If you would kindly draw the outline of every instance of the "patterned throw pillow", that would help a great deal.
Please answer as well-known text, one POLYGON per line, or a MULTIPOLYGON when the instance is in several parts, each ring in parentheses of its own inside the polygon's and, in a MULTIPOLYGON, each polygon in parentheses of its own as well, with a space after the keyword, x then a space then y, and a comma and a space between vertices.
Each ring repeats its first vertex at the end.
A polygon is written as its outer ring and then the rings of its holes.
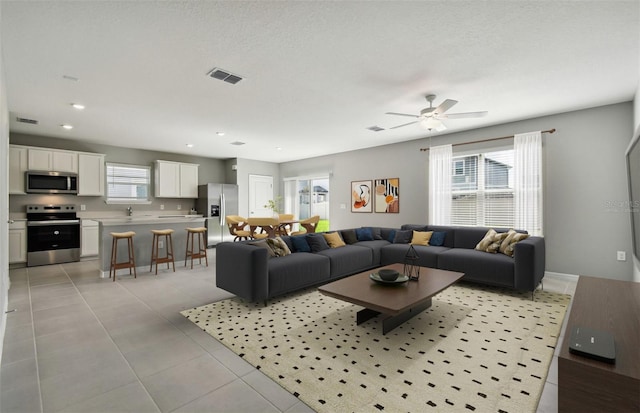
POLYGON ((512 229, 510 229, 505 238, 501 243, 499 250, 502 253, 508 256, 513 257, 516 243, 529 237, 529 234, 519 233, 512 229))
POLYGON ((249 242, 250 245, 253 245, 267 250, 268 257, 274 257, 276 256, 273 250, 266 241, 267 240, 261 240, 259 241, 249 242))
POLYGON ((429 245, 429 241, 433 233, 432 231, 415 231, 414 229, 411 242, 412 245, 422 245, 427 246, 429 245))
POLYGON ((277 237, 275 238, 268 238, 266 241, 273 251, 276 257, 285 256, 291 254, 290 249, 281 237, 277 237))
POLYGON ((486 234, 484 238, 476 245, 475 249, 481 251, 492 253, 497 253, 500 248, 502 241, 507 237, 508 233, 498 233, 493 229, 489 229, 486 234))
POLYGON ((342 239, 339 232, 332 232, 330 233, 323 233, 323 235, 328 244, 331 248, 336 248, 341 247, 346 245, 344 241, 342 239))

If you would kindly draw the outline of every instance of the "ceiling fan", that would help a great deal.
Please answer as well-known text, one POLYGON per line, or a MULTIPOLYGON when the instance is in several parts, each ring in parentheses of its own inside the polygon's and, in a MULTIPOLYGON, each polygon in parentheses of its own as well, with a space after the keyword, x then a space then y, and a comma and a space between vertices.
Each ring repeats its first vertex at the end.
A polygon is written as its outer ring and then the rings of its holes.
POLYGON ((404 113, 388 112, 386 114, 412 117, 418 120, 392 127, 389 129, 394 129, 406 126, 420 122, 425 128, 431 130, 442 131, 446 129, 446 127, 441 120, 446 118, 447 119, 472 118, 483 117, 487 115, 487 111, 476 112, 456 113, 444 114, 459 101, 447 99, 438 106, 434 108, 433 105, 436 95, 430 95, 424 96, 429 103, 429 107, 421 110, 419 115, 405 114, 404 113))

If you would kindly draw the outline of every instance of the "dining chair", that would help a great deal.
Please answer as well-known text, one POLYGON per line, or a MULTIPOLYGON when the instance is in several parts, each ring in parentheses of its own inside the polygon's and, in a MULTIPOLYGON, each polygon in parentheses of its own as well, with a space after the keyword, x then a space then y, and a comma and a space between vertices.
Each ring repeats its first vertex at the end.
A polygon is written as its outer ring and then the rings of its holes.
POLYGON ((319 215, 316 215, 304 220, 299 221, 300 226, 304 229, 304 231, 300 230, 292 233, 289 235, 298 235, 308 233, 315 233, 317 228, 320 217, 319 215))
POLYGON ((279 218, 280 224, 277 231, 278 235, 289 235, 292 229, 292 223, 283 223, 283 221, 293 221, 294 219, 294 214, 279 214, 279 218))
POLYGON ((250 227, 250 237, 254 239, 274 238, 276 236, 276 232, 279 225, 279 220, 275 218, 271 217, 253 217, 247 219, 248 223, 250 227))
POLYGON ((247 225, 247 219, 243 217, 236 215, 228 215, 225 217, 230 234, 235 237, 234 241, 246 240, 251 236, 250 232, 244 229, 247 225))

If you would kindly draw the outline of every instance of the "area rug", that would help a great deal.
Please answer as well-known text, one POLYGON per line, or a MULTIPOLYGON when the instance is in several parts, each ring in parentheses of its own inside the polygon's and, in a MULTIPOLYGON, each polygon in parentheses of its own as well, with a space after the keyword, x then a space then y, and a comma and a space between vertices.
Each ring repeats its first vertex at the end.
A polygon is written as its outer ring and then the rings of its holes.
POLYGON ((432 307, 383 336, 379 316, 357 326, 355 320, 360 307, 322 295, 315 290, 308 290, 269 301, 266 307, 261 303, 250 303, 234 298, 183 311, 183 315, 318 412, 422 412, 426 411, 535 412, 559 336, 570 295, 537 291, 534 302, 529 294, 462 283, 450 287, 433 298, 432 307))

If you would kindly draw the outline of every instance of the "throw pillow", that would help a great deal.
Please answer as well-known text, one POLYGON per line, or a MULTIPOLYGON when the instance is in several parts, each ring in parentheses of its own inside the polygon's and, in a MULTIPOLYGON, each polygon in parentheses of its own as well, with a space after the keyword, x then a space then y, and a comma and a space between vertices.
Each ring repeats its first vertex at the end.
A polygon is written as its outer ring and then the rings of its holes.
POLYGON ((373 234, 371 230, 371 228, 359 228, 357 229, 356 230, 356 234, 358 241, 372 241, 373 239, 373 234))
POLYGON ((508 233, 498 233, 493 229, 489 229, 483 239, 476 245, 475 249, 481 251, 492 253, 497 253, 503 240, 507 237, 508 233))
POLYGON ((383 238, 381 232, 381 228, 371 228, 374 240, 382 240, 383 238))
POLYGON ((422 245, 426 246, 429 245, 429 241, 433 233, 432 231, 425 232, 423 231, 416 231, 414 230, 412 235, 411 244, 414 245, 422 245))
POLYGON ((413 234, 413 230, 399 230, 395 232, 395 237, 394 235, 393 243, 398 244, 406 244, 410 242, 412 238, 413 234))
POLYGON ((500 251, 501 252, 508 256, 512 257, 514 256, 515 246, 519 241, 526 239, 531 235, 528 234, 520 233, 510 230, 508 234, 511 234, 501 242, 500 251))
POLYGON ((259 241, 249 242, 250 245, 253 245, 267 250, 268 257, 275 257, 275 254, 271 247, 267 244, 266 240, 261 240, 259 241))
POLYGON ((268 238, 266 241, 273 251, 276 257, 285 256, 291 254, 290 249, 281 237, 277 237, 275 238, 268 238))
POLYGON ((330 247, 332 248, 336 248, 341 247, 346 245, 345 243, 340 236, 340 232, 332 232, 330 233, 324 233, 322 234, 330 247))
POLYGON ((308 243, 305 235, 301 236, 294 236, 289 238, 292 243, 296 252, 311 252, 311 248, 308 243))
POLYGON ((443 246, 444 244, 445 239, 446 235, 446 232, 434 231, 429 241, 429 245, 434 246, 443 246))
POLYGON ((308 234, 306 237, 312 253, 316 253, 330 248, 325 239, 321 234, 308 234))
POLYGON ((349 230, 343 230, 342 233, 343 240, 348 244, 353 244, 357 242, 358 242, 356 232, 353 228, 349 230))
POLYGON ((394 242, 395 234, 396 234, 396 230, 391 230, 389 233, 387 240, 388 241, 392 243, 394 242))

